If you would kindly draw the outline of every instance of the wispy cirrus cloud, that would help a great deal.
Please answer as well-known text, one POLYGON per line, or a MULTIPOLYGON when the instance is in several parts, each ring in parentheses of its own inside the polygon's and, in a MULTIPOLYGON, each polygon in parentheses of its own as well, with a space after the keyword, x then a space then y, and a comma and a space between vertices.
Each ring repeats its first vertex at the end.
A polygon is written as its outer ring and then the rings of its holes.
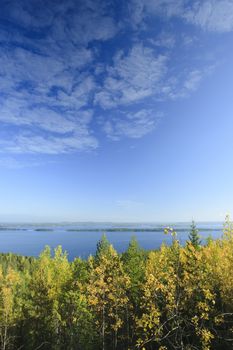
POLYGON ((107 75, 104 81, 103 87, 100 92, 96 93, 95 98, 95 102, 100 104, 104 108, 115 107, 121 105, 125 105, 139 101, 154 94, 155 94, 160 82, 166 71, 166 65, 167 59, 166 55, 158 55, 150 48, 136 43, 126 56, 121 50, 116 54, 113 60, 113 65, 107 68, 107 75))
POLYGON ((161 32, 156 38, 148 38, 148 43, 150 43, 153 47, 157 48, 155 47, 162 49, 160 48, 165 48, 170 49, 174 48, 176 42, 176 38, 175 35, 170 32, 163 31, 165 32, 161 32))
POLYGON ((94 59, 94 50, 86 47, 92 40, 105 41, 115 35, 118 29, 113 18, 106 15, 106 5, 99 1, 79 1, 79 5, 74 1, 63 2, 56 4, 44 3, 44 1, 20 1, 16 4, 10 1, 3 6, 0 19, 7 17, 12 24, 11 28, 0 27, 0 92, 0 122, 5 126, 14 127, 10 139, 4 140, 4 134, 1 139, 2 151, 11 152, 33 152, 53 154, 96 148, 98 144, 97 138, 93 135, 90 125, 93 115, 91 107, 91 99, 96 84, 94 76, 89 72, 94 59), (19 31, 15 26, 19 26, 19 31))
POLYGON ((129 7, 131 15, 131 22, 133 26, 138 26, 144 23, 148 16, 163 16, 166 20, 173 17, 177 17, 202 28, 209 31, 224 32, 230 32, 233 28, 233 4, 232 0, 198 0, 194 1, 178 0, 160 0, 156 1, 150 0, 131 0, 129 7))
POLYGON ((75 133, 71 135, 61 136, 47 135, 45 136, 31 132, 26 132, 24 131, 18 135, 14 135, 11 139, 7 140, 0 141, 1 149, 5 152, 15 153, 21 154, 19 153, 44 154, 53 155, 73 152, 79 150, 84 150, 93 149, 97 148, 98 144, 96 138, 92 136, 85 132, 83 133, 75 133))
MULTIPOLYGON (((17 42, 13 45, 8 45, 3 39, 0 48, 0 87, 1 91, 0 102, 0 122, 10 126, 17 126, 10 139, 1 140, 2 149, 8 152, 46 153, 51 154, 61 153, 84 149, 97 148, 98 140, 92 135, 89 127, 93 113, 88 107, 90 95, 95 85, 93 77, 84 68, 93 61, 93 51, 68 38, 63 42, 54 41, 51 33, 46 33, 37 40, 26 38, 27 47, 22 46, 23 34, 17 36, 17 42)), ((23 26, 31 27, 30 23, 34 22, 33 26, 41 29, 46 23, 34 20, 34 15, 25 7, 21 4, 14 9, 17 13, 22 11, 21 15, 15 20, 16 12, 11 14, 10 18, 23 26)), ((10 41, 14 42, 13 36, 10 41)))
MULTIPOLYGON (((172 55, 170 51, 174 44, 165 45, 167 50, 162 54, 157 54, 156 47, 159 44, 152 41, 150 46, 144 46, 137 43, 126 53, 119 51, 114 57, 112 66, 107 67, 104 81, 101 89, 95 95, 95 104, 100 105, 105 111, 109 111, 106 115, 106 119, 103 128, 107 136, 114 140, 118 140, 122 137, 137 138, 142 137, 151 132, 157 127, 160 120, 164 116, 157 104, 159 102, 180 99, 188 96, 198 88, 202 80, 207 74, 209 67, 201 66, 196 63, 193 68, 188 67, 183 69, 181 72, 176 70, 175 62, 171 62, 172 55), (200 68, 194 68, 196 64, 200 68), (107 117, 110 113, 111 117, 107 117)), ((158 40, 168 37, 162 33, 158 40)))
POLYGON ((99 143, 98 119, 102 118, 101 127, 107 137, 116 140, 127 137, 136 139, 144 136, 156 128, 162 115, 160 102, 184 98, 192 94, 208 74, 208 67, 212 62, 198 59, 186 49, 188 42, 189 50, 199 42, 198 34, 186 36, 186 42, 183 33, 176 33, 176 19, 180 20, 178 29, 193 26, 212 32, 228 32, 233 30, 233 5, 231 0, 208 0, 189 2, 182 0, 131 0, 126 5, 123 1, 116 5, 114 1, 72 0, 48 3, 43 0, 3 2, 0 15, 0 138, 1 152, 12 153, 30 153, 57 154, 96 149, 99 143), (163 25, 156 27, 156 17, 163 25))
POLYGON ((129 11, 131 20, 131 24, 135 27, 140 26, 145 21, 148 16, 153 16, 153 15, 169 17, 176 16, 182 14, 184 6, 184 0, 156 0, 158 1, 150 0, 131 0, 129 6, 129 11))
POLYGON ((233 0, 206 0, 204 1, 194 1, 193 4, 184 11, 184 18, 189 22, 201 27, 206 30, 217 32, 227 32, 232 31, 233 27, 233 0))
POLYGON ((77 62, 76 66, 72 67, 73 62, 69 63, 62 59, 55 59, 50 52, 50 56, 39 55, 21 48, 17 48, 7 52, 2 49, 3 54, 0 59, 0 86, 2 93, 0 99, 0 122, 17 127, 11 138, 11 142, 2 142, 2 146, 9 152, 38 152, 51 154, 67 152, 87 148, 96 148, 98 143, 94 136, 90 136, 89 125, 92 119, 93 111, 86 108, 82 110, 82 107, 87 107, 91 93, 95 85, 93 78, 88 74, 74 74, 74 70, 78 70, 90 61, 90 54, 84 54, 84 49, 80 51, 80 58, 77 62), (40 134, 44 132, 49 134, 45 137, 40 134), (33 133, 28 133, 28 129, 33 129, 33 133))
POLYGON ((209 69, 204 67, 200 69, 196 68, 191 70, 185 70, 181 73, 177 74, 177 76, 172 76, 165 81, 161 91, 161 96, 162 100, 175 100, 179 99, 186 98, 192 93, 197 90, 203 79, 208 75, 209 69))
POLYGON ((104 130, 109 138, 115 140, 119 140, 122 136, 127 137, 135 139, 140 138, 153 131, 153 130, 158 124, 160 120, 163 115, 163 113, 147 109, 143 109, 133 113, 131 112, 119 112, 109 120, 104 123, 104 130))
POLYGON ((57 41, 67 40, 71 33, 73 37, 73 43, 88 43, 94 40, 106 40, 113 36, 117 31, 117 25, 114 20, 113 16, 109 15, 111 7, 111 2, 98 0, 80 0, 76 1, 72 0, 57 2, 41 0, 20 0, 16 2, 10 1, 6 2, 2 8, 0 18, 5 19, 6 18, 14 24, 16 24, 27 30, 30 28, 38 32, 49 27, 51 36, 50 41, 54 40, 57 41))

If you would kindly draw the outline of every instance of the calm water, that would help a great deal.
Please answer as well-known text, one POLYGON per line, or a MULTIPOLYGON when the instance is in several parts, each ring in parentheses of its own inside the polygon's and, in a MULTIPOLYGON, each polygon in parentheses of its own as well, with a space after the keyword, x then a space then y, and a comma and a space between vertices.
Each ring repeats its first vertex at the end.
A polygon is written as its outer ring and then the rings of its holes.
MULTIPOLYGON (((163 228, 169 225, 147 224, 123 224, 78 224, 76 225, 63 225, 59 226, 51 225, 40 225, 35 226, 31 225, 1 225, 0 236, 0 252, 11 252, 31 256, 38 256, 47 244, 52 248, 61 245, 68 253, 70 261, 77 256, 85 258, 95 252, 96 246, 104 231, 108 239, 113 245, 118 252, 125 251, 132 236, 136 236, 139 243, 144 249, 154 249, 159 248, 162 242, 171 243, 171 237, 163 234, 163 228), (136 228, 138 232, 120 232, 122 231, 107 232, 112 228, 116 229, 121 227, 133 229, 136 228), (154 232, 143 232, 138 231, 143 228, 152 229, 156 228, 154 232), (75 232, 68 231, 72 229, 78 229, 83 231, 75 232), (102 230, 98 232, 90 231, 97 228, 102 230), (46 231, 37 231, 41 228, 46 231)), ((197 226, 203 242, 209 236, 217 238, 222 235, 222 223, 199 223, 197 226)), ((190 226, 189 224, 175 223, 177 224, 168 224, 177 230, 178 238, 183 245, 187 239, 190 226)))

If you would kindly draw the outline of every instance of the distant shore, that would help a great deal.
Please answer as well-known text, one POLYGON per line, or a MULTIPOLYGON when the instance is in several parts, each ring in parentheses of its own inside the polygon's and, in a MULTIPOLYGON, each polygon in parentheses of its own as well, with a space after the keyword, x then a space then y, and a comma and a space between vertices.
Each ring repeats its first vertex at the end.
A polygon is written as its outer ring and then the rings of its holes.
MULTIPOLYGON (((165 227, 149 228, 135 228, 117 227, 115 228, 76 228, 64 229, 65 232, 159 232, 163 231, 165 227)), ((25 231, 46 232, 55 232, 58 230, 55 228, 28 228, 8 227, 0 227, 0 231, 25 231)), ((204 232, 214 231, 213 230, 213 228, 200 227, 198 230, 204 232)), ((188 228, 174 228, 176 232, 187 232, 188 228)), ((215 228, 214 230, 216 231, 220 231, 223 229, 221 228, 215 228)))

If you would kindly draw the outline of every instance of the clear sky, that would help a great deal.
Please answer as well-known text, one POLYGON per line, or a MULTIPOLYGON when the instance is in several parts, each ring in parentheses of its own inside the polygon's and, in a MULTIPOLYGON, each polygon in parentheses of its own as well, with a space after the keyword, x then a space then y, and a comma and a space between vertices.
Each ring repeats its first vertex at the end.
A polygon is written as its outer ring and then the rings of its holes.
POLYGON ((72 0, 1 0, 0 27, 0 221, 159 221, 222 220, 226 212, 233 212, 233 0, 130 0, 126 1, 72 0))

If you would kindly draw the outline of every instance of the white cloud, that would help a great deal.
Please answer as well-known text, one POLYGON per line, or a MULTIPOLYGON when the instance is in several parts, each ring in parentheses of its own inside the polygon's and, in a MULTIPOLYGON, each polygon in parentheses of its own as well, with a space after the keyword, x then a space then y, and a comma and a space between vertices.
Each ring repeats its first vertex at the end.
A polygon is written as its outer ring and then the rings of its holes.
MULTIPOLYGON (((0 89, 2 93, 2 97, 0 100, 0 122, 4 125, 14 125, 18 127, 15 131, 10 142, 2 142, 2 151, 15 152, 33 152, 54 154, 60 152, 66 152, 75 150, 96 148, 98 143, 94 137, 90 135, 89 125, 92 119, 93 112, 89 109, 81 110, 80 109, 88 106, 89 99, 96 84, 92 77, 79 69, 92 60, 92 53, 84 48, 77 51, 75 55, 66 60, 63 53, 56 58, 53 50, 49 50, 47 54, 37 54, 25 49, 19 48, 9 50, 7 54, 2 47, 0 50, 0 89), (36 136, 27 133, 22 136, 23 129, 27 130, 33 128, 36 136), (44 137, 41 133, 48 132, 48 137, 44 137), (59 147, 59 136, 53 133, 60 134, 61 138, 59 147), (69 136, 63 137, 67 132, 69 136)), ((65 53, 68 55, 69 51, 65 53)))
POLYGON ((0 121, 2 124, 16 126, 14 133, 7 142, 3 137, 1 143, 1 152, 6 151, 14 153, 43 153, 54 154, 71 152, 77 150, 93 149, 97 147, 98 143, 95 137, 91 135, 89 125, 92 120, 93 110, 84 110, 76 111, 72 110, 64 115, 54 111, 47 106, 41 106, 33 109, 24 99, 10 98, 0 107, 0 121), (46 132, 47 137, 42 136, 46 132))
POLYGON ((7 1, 4 7, 1 12, 6 16, 7 15, 9 21, 23 27, 28 28, 26 27, 38 28, 45 27, 51 25, 52 21, 54 17, 54 11, 52 11, 51 7, 47 1, 46 5, 48 6, 44 6, 43 1, 37 0, 38 1, 32 0, 33 1, 27 0, 26 1, 20 0, 16 1, 11 0, 7 1))
POLYGON ((223 32, 228 32, 233 30, 233 0, 206 0, 204 1, 195 1, 191 8, 186 9, 184 16, 188 21, 205 29, 210 31, 223 32))
POLYGON ((90 0, 86 1, 79 1, 78 4, 74 1, 70 1, 68 6, 63 8, 62 15, 56 17, 53 22, 52 36, 56 41, 62 42, 67 40, 67 38, 72 38, 72 42, 87 46, 91 42, 96 40, 101 41, 105 41, 115 36, 119 29, 119 27, 113 18, 109 15, 110 9, 107 2, 99 0, 90 0))
POLYGON ((187 98, 192 93, 197 90, 203 78, 209 74, 209 70, 205 68, 200 69, 186 69, 182 72, 177 73, 177 76, 172 76, 166 81, 161 90, 161 100, 175 100, 183 98, 187 98))
POLYGON ((113 66, 107 68, 108 74, 104 82, 104 87, 95 95, 95 102, 100 104, 104 108, 114 107, 120 105, 125 105, 139 101, 154 94, 159 88, 160 82, 166 71, 167 56, 163 55, 156 55, 153 50, 140 44, 136 44, 132 48, 126 56, 121 50, 116 56, 115 55, 113 66))
MULTIPOLYGON (((206 73, 204 65, 197 64, 189 57, 185 64, 181 51, 177 54, 175 45, 178 41, 178 37, 172 30, 172 26, 153 35, 154 30, 146 37, 150 30, 149 25, 146 21, 151 15, 167 21, 175 17, 199 26, 207 30, 223 32, 233 30, 232 15, 233 0, 211 0, 195 1, 188 7, 186 0, 133 0, 127 3, 129 10, 127 19, 118 20, 110 1, 92 0, 66 1, 47 3, 44 7, 44 1, 38 0, 19 1, 15 2, 10 0, 1 9, 0 19, 4 17, 16 25, 0 29, 0 86, 0 121, 2 130, 9 128, 9 138, 2 131, 0 143, 3 151, 19 153, 42 153, 55 154, 95 148, 99 145, 96 136, 92 131, 93 119, 102 114, 104 120, 102 122, 107 137, 116 140, 122 137, 141 138, 155 128, 161 116, 156 102, 185 97, 197 89, 206 73), (118 34, 122 37, 129 34, 125 41, 117 38, 113 45, 108 39, 113 39, 118 34), (134 31, 125 32, 130 21, 134 31), (124 45, 129 38, 128 50, 124 45)), ((191 46, 193 38, 189 37, 185 41, 191 46)))
MULTIPOLYGON (((90 50, 82 49, 78 50, 75 54, 71 51, 66 52, 66 54, 50 50, 46 53, 40 54, 21 48, 7 49, 6 51, 3 47, 0 51, 0 68, 1 84, 5 89, 4 82, 15 91, 16 85, 22 82, 26 82, 30 83, 36 92, 41 93, 41 92, 48 93, 53 86, 59 86, 59 87, 69 91, 75 83, 77 78, 73 73, 92 61, 92 54, 90 50)), ((62 47, 62 51, 66 49, 62 47)))
POLYGON ((0 121, 9 124, 20 126, 26 126, 37 127, 44 130, 49 131, 56 133, 61 133, 61 134, 74 131, 76 126, 77 122, 75 124, 75 120, 69 120, 68 118, 61 115, 48 108, 43 107, 37 108, 33 110, 29 105, 20 104, 20 101, 12 98, 7 100, 1 109, 0 117, 0 121))
POLYGON ((108 137, 114 140, 118 140, 122 137, 127 137, 136 139, 140 138, 153 131, 157 125, 162 116, 162 113, 156 112, 149 110, 144 109, 133 113, 129 113, 125 112, 116 114, 115 117, 112 117, 111 120, 107 120, 104 125, 104 131, 108 137))
POLYGON ((2 134, 1 144, 2 150, 14 153, 31 152, 54 154, 84 149, 95 149, 98 145, 98 140, 93 136, 90 124, 92 120, 93 112, 90 108, 96 84, 93 74, 89 72, 95 58, 94 50, 86 47, 93 40, 105 41, 113 37, 118 32, 118 27, 112 17, 108 15, 107 5, 100 1, 89 0, 76 2, 72 0, 51 5, 47 3, 45 7, 43 1, 22 1, 18 0, 17 4, 10 0, 2 9, 0 19, 5 17, 25 30, 14 32, 13 27, 6 31, 0 31, 0 39, 4 45, 0 46, 0 123, 3 128, 9 127, 9 132, 15 130, 9 140, 2 134), (39 33, 38 39, 27 35, 30 30, 39 33))
POLYGON ((42 0, 18 0, 17 2, 10 0, 1 11, 3 15, 7 16, 8 20, 25 28, 31 28, 34 30, 40 30, 46 28, 52 28, 52 38, 61 41, 69 39, 72 35, 72 41, 77 44, 83 43, 87 44, 94 40, 106 40, 114 36, 118 29, 112 17, 108 16, 109 5, 107 1, 106 3, 100 0, 79 0, 78 3, 74 0, 70 0, 58 2, 45 2, 42 0))
POLYGON ((81 150, 89 150, 98 148, 98 142, 95 137, 87 133, 81 133, 73 134, 69 136, 46 136, 38 135, 34 133, 27 133, 23 132, 19 135, 15 135, 9 140, 0 140, 1 152, 19 153, 44 154, 48 154, 52 155, 64 153, 68 153, 81 150))
POLYGON ((147 17, 152 15, 169 17, 181 15, 183 11, 184 0, 130 0, 129 10, 131 18, 131 22, 133 26, 137 26, 141 24, 147 17))
POLYGON ((163 48, 172 49, 174 46, 176 42, 176 38, 174 34, 166 32, 161 32, 156 38, 152 38, 148 39, 148 42, 155 46, 159 48, 163 48))
POLYGON ((187 78, 184 82, 184 89, 186 89, 188 91, 195 91, 198 87, 202 79, 203 75, 201 71, 199 70, 194 70, 190 72, 189 73, 187 78))
POLYGON ((180 15, 182 12, 184 4, 184 0, 156 0, 158 1, 150 0, 145 0, 145 7, 148 13, 157 13, 161 15, 164 15, 168 17, 180 15))
POLYGON ((74 39, 78 42, 86 44, 94 40, 102 40, 104 41, 114 37, 118 30, 118 29, 112 18, 107 16, 99 16, 93 13, 89 13, 83 16, 83 14, 75 16, 72 19, 70 33, 74 39))
MULTIPOLYGON (((169 52, 163 55, 157 54, 155 50, 148 46, 146 47, 141 44, 135 44, 126 55, 120 50, 114 57, 112 66, 108 66, 102 88, 95 95, 95 104, 99 105, 108 112, 109 118, 105 120, 104 126, 104 130, 107 136, 114 140, 118 140, 124 137, 135 138, 141 138, 155 129, 161 117, 161 115, 156 104, 160 101, 166 101, 179 99, 187 97, 198 88, 203 78, 209 74, 210 70, 202 62, 202 65, 198 62, 186 65, 180 71, 180 62, 175 62, 171 61, 172 53, 170 53, 174 44, 173 37, 162 34, 160 39, 169 38, 169 52), (135 112, 130 111, 131 107, 135 112)), ((155 42, 151 42, 152 46, 156 46, 155 42)))
POLYGON ((203 28, 204 30, 219 32, 228 32, 233 30, 233 0, 198 0, 189 2, 185 0, 131 0, 129 7, 130 8, 131 20, 133 26, 137 26, 145 22, 148 17, 155 16, 161 16, 166 19, 174 17, 178 17, 203 28))

